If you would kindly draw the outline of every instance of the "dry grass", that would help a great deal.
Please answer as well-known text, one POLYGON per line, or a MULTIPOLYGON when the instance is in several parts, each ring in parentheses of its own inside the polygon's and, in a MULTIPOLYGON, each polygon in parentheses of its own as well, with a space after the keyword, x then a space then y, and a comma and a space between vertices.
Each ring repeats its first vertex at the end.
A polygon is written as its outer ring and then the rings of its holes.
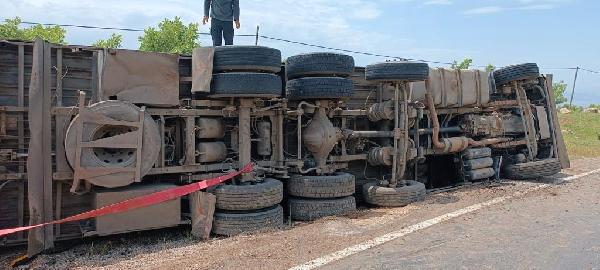
POLYGON ((569 154, 572 159, 591 157, 600 157, 600 114, 595 113, 573 112, 568 114, 559 114, 559 118, 564 138, 569 154))

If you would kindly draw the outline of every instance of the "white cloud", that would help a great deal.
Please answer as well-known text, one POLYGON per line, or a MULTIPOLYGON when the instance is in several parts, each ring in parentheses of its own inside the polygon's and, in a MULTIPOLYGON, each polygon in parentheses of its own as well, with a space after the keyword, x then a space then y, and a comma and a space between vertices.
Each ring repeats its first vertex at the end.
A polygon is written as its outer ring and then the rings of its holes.
POLYGON ((553 9, 559 6, 559 5, 568 3, 574 0, 518 0, 511 6, 489 6, 477 8, 469 9, 462 12, 463 14, 468 15, 477 15, 498 13, 509 10, 548 10, 553 9))
POLYGON ((526 5, 518 8, 518 9, 523 10, 546 10, 555 8, 557 6, 550 4, 536 4, 534 5, 526 5))
POLYGON ((463 14, 468 15, 478 15, 487 14, 498 13, 503 11, 507 9, 506 8, 498 6, 489 6, 485 7, 482 7, 478 8, 470 9, 463 11, 463 14))
POLYGON ((422 4, 425 5, 451 5, 454 3, 450 0, 431 0, 424 3, 422 4))

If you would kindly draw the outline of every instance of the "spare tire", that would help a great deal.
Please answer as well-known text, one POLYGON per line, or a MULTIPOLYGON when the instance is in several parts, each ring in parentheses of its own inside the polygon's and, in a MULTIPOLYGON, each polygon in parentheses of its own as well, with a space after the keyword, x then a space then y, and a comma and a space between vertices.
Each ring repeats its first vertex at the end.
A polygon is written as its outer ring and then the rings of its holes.
POLYGON ((559 160, 554 158, 548 159, 536 161, 506 165, 503 170, 505 176, 509 179, 518 180, 535 179, 554 175, 560 172, 562 168, 559 160))
POLYGON ((237 46, 221 46, 215 47, 213 66, 214 72, 231 71, 265 71, 275 73, 280 72, 282 63, 281 60, 281 52, 276 49, 260 46, 237 46))
POLYGON ((340 215, 347 214, 357 209, 355 199, 352 195, 347 197, 331 199, 313 199, 291 198, 288 200, 290 207, 290 214, 292 219, 296 220, 309 221, 328 216, 340 215))
POLYGON ((372 81, 423 81, 428 79, 429 73, 429 67, 427 63, 411 62, 386 62, 368 65, 365 70, 365 76, 367 80, 372 81))
POLYGON ((426 193, 426 189, 424 184, 413 180, 406 180, 406 185, 397 187, 395 188, 378 186, 378 182, 372 182, 368 183, 363 186, 363 194, 367 203, 374 205, 388 207, 400 207, 405 206, 411 203, 424 200, 426 193))
POLYGON ((286 73, 288 79, 292 79, 305 76, 335 76, 346 77, 352 74, 355 65, 354 58, 351 56, 337 53, 321 52, 311 53, 296 55, 288 58, 286 64, 286 73))
POLYGON ((352 96, 354 91, 353 81, 347 78, 331 77, 308 77, 288 81, 286 87, 286 97, 291 100, 316 99, 337 99, 352 96))
MULTIPOLYGON (((116 168, 135 167, 136 163, 135 149, 97 148, 81 148, 80 165, 83 167, 105 167, 116 168)), ((145 113, 143 125, 142 144, 141 176, 146 175, 153 166, 158 158, 160 147, 160 135, 158 126, 149 114, 145 113)), ((139 118, 140 108, 128 102, 110 100, 93 104, 88 109, 94 112, 113 119, 121 121, 138 122, 139 118)), ((82 133, 83 141, 92 141, 98 139, 114 136, 128 132, 133 131, 134 127, 107 125, 88 123, 84 123, 82 133)), ((125 186, 134 181, 129 171, 84 179, 95 185, 110 188, 125 186)), ((68 127, 65 137, 65 151, 67 159, 72 166, 75 166, 77 139, 77 123, 79 116, 78 114, 68 127)))
POLYGON ((214 193, 216 196, 216 208, 224 210, 253 210, 267 208, 280 203, 283 198, 283 184, 281 181, 268 178, 261 182, 251 182, 244 185, 223 184, 215 188, 214 193))
POLYGON ((494 71, 494 78, 496 86, 499 86, 515 81, 530 79, 534 79, 539 77, 539 68, 536 63, 527 63, 523 64, 515 65, 505 67, 501 69, 494 71))
POLYGON ((231 236, 246 233, 276 229, 283 227, 283 209, 279 204, 270 208, 264 209, 259 211, 245 212, 218 211, 214 213, 213 225, 212 229, 213 233, 220 235, 231 236))
POLYGON ((352 174, 340 172, 333 175, 314 176, 298 175, 294 175, 287 181, 288 193, 294 196, 309 198, 335 198, 349 196, 353 195, 355 191, 355 178, 352 174))
POLYGON ((211 85, 211 97, 215 98, 226 97, 260 97, 269 98, 281 96, 282 90, 282 82, 279 76, 273 74, 261 73, 245 73, 219 73, 213 75, 211 85))

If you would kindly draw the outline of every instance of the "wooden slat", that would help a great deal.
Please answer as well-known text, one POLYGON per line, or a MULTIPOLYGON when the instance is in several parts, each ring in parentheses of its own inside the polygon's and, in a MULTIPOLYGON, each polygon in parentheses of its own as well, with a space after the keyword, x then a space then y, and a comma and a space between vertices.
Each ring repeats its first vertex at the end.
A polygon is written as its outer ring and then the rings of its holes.
POLYGON ((570 161, 560 125, 558 118, 557 109, 555 99, 553 93, 553 75, 549 73, 546 77, 546 85, 548 90, 547 94, 549 102, 548 106, 550 110, 552 120, 554 129, 553 132, 555 137, 555 141, 557 150, 558 158, 560 162, 563 169, 570 168, 570 161))
MULTIPOLYGON (((52 129, 51 108, 52 94, 51 90, 52 84, 51 76, 52 62, 52 58, 51 45, 48 43, 44 43, 44 72, 43 76, 44 80, 43 95, 43 139, 43 151, 42 151, 44 160, 43 177, 44 203, 44 222, 49 222, 53 220, 53 192, 52 169, 52 137, 51 133, 52 129)), ((54 247, 54 235, 53 226, 48 226, 45 228, 44 241, 44 245, 46 250, 54 247)))
MULTIPOLYGON (((25 106, 24 97, 24 79, 25 73, 24 66, 24 46, 19 44, 18 49, 18 107, 22 108, 25 106)), ((17 207, 18 217, 18 226, 24 226, 25 196, 25 182, 20 182, 18 188, 18 193, 19 191, 17 207)), ((25 149, 24 142, 25 144, 25 126, 23 114, 19 113, 17 117, 18 150, 19 152, 25 149)), ((25 173, 25 165, 20 165, 18 169, 18 173, 25 173)), ((17 234, 17 238, 23 238, 23 233, 21 232, 17 234)))

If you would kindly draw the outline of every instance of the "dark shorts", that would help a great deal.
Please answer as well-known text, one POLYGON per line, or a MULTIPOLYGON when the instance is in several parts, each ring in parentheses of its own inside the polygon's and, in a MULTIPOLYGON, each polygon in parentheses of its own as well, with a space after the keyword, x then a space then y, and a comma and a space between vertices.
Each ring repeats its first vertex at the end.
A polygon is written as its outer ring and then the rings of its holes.
POLYGON ((223 38, 225 41, 225 45, 233 45, 234 32, 233 23, 232 21, 223 21, 213 18, 211 20, 211 27, 210 31, 212 38, 213 42, 213 46, 221 46, 223 38))

